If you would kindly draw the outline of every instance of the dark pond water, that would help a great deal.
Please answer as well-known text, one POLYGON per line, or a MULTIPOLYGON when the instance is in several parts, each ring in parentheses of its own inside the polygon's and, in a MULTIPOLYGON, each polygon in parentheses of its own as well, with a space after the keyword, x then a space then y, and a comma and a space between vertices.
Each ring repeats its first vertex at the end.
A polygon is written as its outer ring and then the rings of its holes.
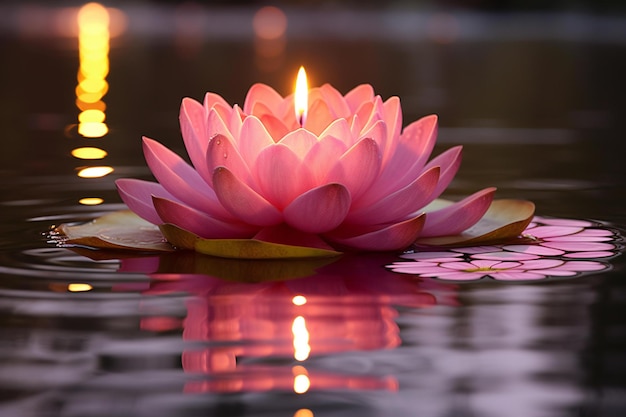
POLYGON ((498 197, 533 199, 540 215, 601 221, 620 229, 626 225, 626 167, 622 123, 625 112, 626 20, 582 15, 492 15, 421 13, 409 11, 345 12, 288 11, 288 31, 272 41, 255 38, 252 24, 255 10, 203 10, 190 5, 173 9, 130 5, 112 19, 125 18, 125 30, 110 40, 105 137, 88 139, 78 134, 77 73, 80 64, 77 38, 70 36, 69 9, 1 5, 0 77, 0 415, 5 417, 188 416, 619 416, 626 412, 626 291, 623 255, 611 260, 611 271, 574 278, 519 284, 483 280, 473 283, 453 283, 394 274, 381 268, 396 256, 355 257, 321 267, 313 276, 285 281, 245 283, 202 275, 199 271, 233 271, 242 265, 209 263, 197 256, 131 258, 59 248, 47 242, 46 232, 55 224, 89 219, 123 207, 112 182, 119 177, 150 178, 141 154, 140 136, 146 134, 183 153, 177 122, 181 97, 201 98, 205 91, 214 91, 239 104, 253 82, 265 82, 287 95, 298 65, 305 64, 314 84, 330 83, 344 93, 361 82, 372 83, 382 96, 400 95, 406 122, 428 113, 439 113, 441 128, 437 152, 456 144, 464 145, 464 164, 446 195, 453 199, 487 186, 499 187, 498 197), (96 145, 109 153, 103 160, 83 160, 70 156, 73 148, 96 145), (101 178, 79 178, 80 168, 110 165, 115 171, 101 178), (78 203, 87 197, 103 199, 97 206, 78 203))

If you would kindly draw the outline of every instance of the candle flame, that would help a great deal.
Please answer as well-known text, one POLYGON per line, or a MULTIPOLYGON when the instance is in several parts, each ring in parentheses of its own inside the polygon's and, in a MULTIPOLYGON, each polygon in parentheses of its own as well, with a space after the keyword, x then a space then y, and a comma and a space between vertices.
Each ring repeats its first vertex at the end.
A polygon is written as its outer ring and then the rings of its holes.
POLYGON ((304 126, 306 120, 308 105, 308 87, 306 73, 303 66, 301 66, 298 73, 296 82, 294 104, 295 102, 295 110, 296 120, 299 122, 300 126, 304 126))

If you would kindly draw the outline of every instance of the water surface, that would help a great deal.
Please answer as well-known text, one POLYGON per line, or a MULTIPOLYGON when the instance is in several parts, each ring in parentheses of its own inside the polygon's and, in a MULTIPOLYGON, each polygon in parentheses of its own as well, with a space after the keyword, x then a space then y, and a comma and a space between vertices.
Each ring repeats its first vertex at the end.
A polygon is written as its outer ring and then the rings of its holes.
MULTIPOLYGON (((521 416, 617 416, 626 410, 624 398, 626 375, 626 294, 623 257, 614 258, 611 272, 536 283, 504 284, 490 280, 460 284, 395 274, 381 268, 395 256, 356 257, 320 267, 313 276, 260 283, 239 282, 208 275, 245 267, 207 260, 195 255, 132 258, 56 247, 46 235, 52 226, 69 221, 83 221, 123 207, 112 182, 119 177, 151 178, 141 155, 140 136, 149 135, 183 154, 177 123, 179 100, 186 95, 199 99, 210 89, 239 104, 252 82, 267 82, 286 95, 298 65, 305 64, 315 84, 330 82, 343 92, 362 82, 372 83, 382 96, 400 95, 406 123, 424 114, 438 113, 441 127, 436 153, 456 144, 464 145, 464 164, 446 196, 454 199, 488 186, 498 186, 498 197, 533 199, 541 215, 599 220, 619 229, 626 225, 624 148, 619 121, 624 109, 625 38, 615 34, 615 20, 578 15, 570 28, 571 16, 508 16, 508 30, 501 16, 406 14, 398 12, 349 14, 343 29, 332 31, 322 23, 330 15, 294 13, 291 22, 316 22, 322 30, 314 37, 297 24, 289 25, 282 52, 270 59, 263 55, 250 24, 255 10, 196 12, 199 22, 229 21, 223 32, 192 25, 193 11, 127 8, 125 32, 111 39, 106 107, 107 135, 93 140, 78 135, 76 93, 78 62, 77 38, 53 31, 42 33, 25 26, 5 26, 0 41, 5 59, 0 71, 1 192, 0 297, 0 415, 25 417, 168 416, 521 416), (69 152, 80 146, 97 146, 109 152, 104 160, 76 160, 69 152), (78 170, 93 165, 111 166, 115 171, 101 178, 78 178, 78 170), (102 198, 102 204, 91 206, 78 203, 83 197, 102 198), (363 32, 361 23, 397 30, 363 32)), ((252 266, 250 274, 273 274, 252 266)), ((26 13, 17 6, 6 13, 26 13)))

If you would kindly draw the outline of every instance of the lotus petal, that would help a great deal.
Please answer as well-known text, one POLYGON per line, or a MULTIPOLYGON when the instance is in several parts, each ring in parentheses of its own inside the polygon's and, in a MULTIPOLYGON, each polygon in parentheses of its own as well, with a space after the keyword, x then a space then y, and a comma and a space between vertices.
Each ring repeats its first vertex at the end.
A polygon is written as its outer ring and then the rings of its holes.
MULTIPOLYGON (((440 167, 440 176, 439 181, 435 190, 433 193, 432 198, 438 198, 448 186, 456 174, 461 164, 461 156, 462 146, 457 146, 447 150, 430 161, 424 168, 426 170, 436 166, 440 167)), ((402 182, 407 181, 404 178, 402 182)))
POLYGON ((333 119, 341 118, 345 118, 349 117, 351 113, 350 108, 342 94, 328 83, 323 85, 319 89, 324 100, 327 104, 333 116, 333 119))
POLYGON ((366 122, 363 127, 361 131, 365 131, 370 128, 377 122, 381 120, 385 121, 384 114, 384 107, 382 99, 379 95, 374 98, 372 110, 368 117, 365 118, 366 122))
POLYGON ((381 162, 381 154, 377 143, 372 139, 367 138, 360 141, 342 155, 335 165, 328 174, 325 181, 332 182, 336 182, 345 185, 353 199, 358 199, 371 185, 378 176, 381 162))
MULTIPOLYGON (((420 246, 434 246, 438 247, 449 246, 475 246, 509 242, 520 236, 533 218, 535 207, 532 202, 521 200, 494 200, 481 220, 470 228, 455 236, 440 236, 427 238, 421 237, 415 243, 420 246)), ((442 200, 436 200, 430 204, 430 208, 451 206, 453 202, 442 200)))
POLYGON ((179 118, 182 136, 186 148, 192 163, 203 178, 211 177, 204 164, 204 157, 209 138, 206 127, 207 112, 203 106, 195 100, 188 98, 184 98, 181 105, 179 118))
POLYGON ((372 112, 374 108, 374 102, 367 102, 362 104, 354 114, 351 121, 350 128, 353 136, 358 137, 365 127, 366 124, 369 120, 372 112))
POLYGON ((346 187, 340 184, 327 184, 308 191, 297 197, 284 211, 285 222, 294 228, 302 231, 306 233, 318 234, 327 232, 336 228, 343 222, 349 210, 351 201, 350 197, 350 193, 346 187))
POLYGON ((144 154, 149 167, 160 184, 179 200, 194 208, 204 211, 211 215, 224 219, 232 217, 220 204, 212 188, 201 178, 199 174, 180 157, 161 144, 144 136, 143 141, 144 154))
POLYGON ((301 161, 306 155, 318 142, 317 137, 306 129, 298 129, 289 133, 282 138, 279 143, 288 147, 301 161))
POLYGON ((207 130, 210 136, 217 133, 225 134, 231 136, 229 125, 233 115, 233 110, 230 106, 224 105, 217 103, 209 111, 209 117, 207 120, 207 130), (218 116, 221 123, 219 127, 224 130, 216 131, 211 131, 215 127, 212 123, 211 114, 215 114, 218 116))
MULTIPOLYGON (((385 124, 387 128, 387 138, 395 138, 400 134, 402 127, 402 112, 399 98, 394 96, 390 98, 383 103, 385 118, 385 124)), ((383 164, 389 159, 394 148, 395 141, 389 140, 386 147, 384 148, 383 157, 383 164)))
POLYGON ((551 248, 557 249, 565 251, 603 251, 615 249, 614 245, 608 243, 592 242, 554 242, 546 241, 541 245, 546 247, 551 248))
POLYGON ((271 109, 265 104, 261 102, 257 102, 253 105, 252 110, 248 115, 254 116, 260 119, 264 116, 267 115, 273 115, 273 113, 271 109))
POLYGON ((367 199, 363 202, 367 204, 378 200, 386 195, 404 187, 408 184, 407 180, 415 179, 423 171, 423 167, 435 143, 436 131, 436 116, 429 116, 421 119, 411 124, 405 129, 396 148, 393 150, 393 154, 382 168, 380 176, 378 180, 368 192, 367 199))
POLYGON ((282 104, 282 109, 277 115, 285 124, 290 130, 295 130, 302 127, 299 120, 296 119, 295 104, 293 97, 293 95, 288 96, 282 104))
POLYGON ((546 239, 554 237, 568 236, 568 239, 573 235, 583 231, 585 227, 569 226, 553 226, 542 226, 534 227, 529 233, 533 236, 537 238, 546 239))
POLYGON ((205 95, 203 103, 204 107, 207 111, 214 107, 214 106, 218 104, 223 106, 226 107, 230 107, 228 103, 219 95, 215 93, 209 92, 208 91, 205 95))
POLYGON ((168 223, 175 224, 182 228, 192 232, 203 238, 247 238, 251 237, 258 231, 258 227, 254 227, 244 223, 230 223, 221 221, 213 217, 192 208, 168 199, 153 197, 154 206, 157 212, 164 223, 168 223))
MULTIPOLYGON (((424 166, 434 147, 438 131, 437 124, 438 119, 436 115, 431 115, 422 118, 408 125, 403 131, 399 139, 398 148, 394 150, 394 155, 402 159, 402 163, 408 165, 413 170, 417 170, 420 167, 424 166), (404 151, 408 152, 415 158, 408 164, 403 161, 404 151)), ((399 162, 397 159, 394 159, 395 164, 399 162)))
POLYGON ((384 226, 377 230, 359 235, 346 237, 338 234, 326 235, 330 241, 353 249, 373 251, 387 251, 400 250, 405 248, 415 241, 423 227, 425 216, 422 214, 414 218, 405 221, 384 226))
POLYGON ((222 135, 227 136, 233 140, 234 139, 230 131, 227 123, 230 119, 231 115, 224 115, 219 112, 215 106, 208 113, 206 126, 206 133, 208 137, 207 143, 208 145, 208 140, 217 135, 222 135))
POLYGON ((432 207, 427 206, 425 210, 427 214, 426 221, 421 237, 442 236, 459 234, 475 224, 482 218, 489 208, 492 202, 496 189, 492 187, 480 191, 460 201, 443 208, 432 210, 432 207))
POLYGON ((130 209, 139 216, 149 222, 157 225, 163 223, 158 215, 152 203, 152 195, 176 200, 177 199, 161 185, 157 183, 142 180, 132 179, 118 179, 115 183, 121 198, 130 209))
POLYGON ((431 196, 437 184, 439 173, 439 167, 433 167, 414 180, 411 184, 404 188, 388 195, 378 201, 367 205, 359 204, 357 209, 352 210, 346 219, 351 223, 360 224, 369 224, 374 220, 384 223, 401 220, 412 214, 416 215, 418 210, 426 205, 432 199, 431 196))
POLYGON ((345 100, 349 107, 352 112, 356 112, 359 106, 364 102, 371 102, 374 97, 374 91, 373 87, 369 84, 361 84, 353 89, 345 95, 345 100))
POLYGON ((332 137, 340 140, 343 142, 352 142, 353 138, 350 127, 346 119, 341 118, 333 121, 319 136, 319 140, 321 141, 328 137, 332 137), (346 140, 346 138, 350 138, 350 140, 346 140))
POLYGON ((216 168, 221 166, 228 168, 230 172, 237 177, 251 185, 255 184, 255 181, 252 179, 249 167, 243 159, 236 146, 232 143, 230 139, 222 135, 217 135, 210 140, 207 152, 207 165, 210 171, 214 172, 216 168))
POLYGON ((239 138, 241 135, 241 129, 243 124, 243 120, 245 117, 242 112, 238 105, 234 105, 229 120, 228 127, 231 134, 233 138, 239 138))
POLYGON ((221 203, 229 212, 242 221, 252 225, 263 226, 268 226, 277 224, 283 221, 283 215, 271 204, 239 179, 225 167, 219 167, 215 169, 213 177, 214 187, 217 196, 221 203))
POLYGON ((253 167, 260 152, 265 148, 275 143, 272 137, 259 119, 253 116, 247 116, 243 122, 241 133, 238 144, 239 148, 239 152, 250 168, 253 167))
POLYGON ((253 106, 258 102, 264 103, 267 106, 275 113, 280 107, 283 101, 282 96, 269 86, 265 84, 257 83, 250 87, 245 99, 243 109, 244 113, 248 114, 252 114, 253 106))
MULTIPOLYGON (((380 150, 381 158, 381 165, 384 165, 384 157, 385 149, 388 147, 387 126, 384 120, 380 120, 370 127, 367 131, 361 132, 359 136, 354 138, 358 141, 364 138, 371 138, 377 143, 380 150)), ((351 146, 353 145, 352 141, 347 143, 351 146)))
POLYGON ((320 135, 335 119, 325 101, 319 100, 314 100, 309 106, 307 118, 303 127, 316 135, 320 135))
POLYGON ((275 142, 279 142, 290 130, 280 119, 272 115, 263 115, 260 120, 274 141, 275 142))
POLYGON ((314 187, 310 172, 307 167, 303 165, 297 155, 288 147, 279 143, 269 146, 262 151, 257 158, 255 170, 255 175, 259 184, 264 197, 278 209, 282 210, 295 198, 302 193, 314 187))
POLYGON ((305 157, 302 164, 310 169, 311 178, 315 184, 321 184, 324 182, 332 168, 336 163, 337 155, 343 155, 347 148, 344 142, 331 136, 326 136, 316 143, 305 157))

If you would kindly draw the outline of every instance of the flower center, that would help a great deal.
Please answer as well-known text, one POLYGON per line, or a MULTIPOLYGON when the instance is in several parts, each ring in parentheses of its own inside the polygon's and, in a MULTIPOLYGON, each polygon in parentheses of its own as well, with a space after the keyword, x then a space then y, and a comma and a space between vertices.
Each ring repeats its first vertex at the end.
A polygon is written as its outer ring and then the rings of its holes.
POLYGON ((478 267, 476 268, 464 269, 463 272, 492 272, 503 271, 507 269, 508 268, 500 268, 482 267, 478 267))
POLYGON ((540 243, 544 241, 542 239, 537 237, 530 234, 522 234, 521 237, 525 240, 530 243, 540 243))

